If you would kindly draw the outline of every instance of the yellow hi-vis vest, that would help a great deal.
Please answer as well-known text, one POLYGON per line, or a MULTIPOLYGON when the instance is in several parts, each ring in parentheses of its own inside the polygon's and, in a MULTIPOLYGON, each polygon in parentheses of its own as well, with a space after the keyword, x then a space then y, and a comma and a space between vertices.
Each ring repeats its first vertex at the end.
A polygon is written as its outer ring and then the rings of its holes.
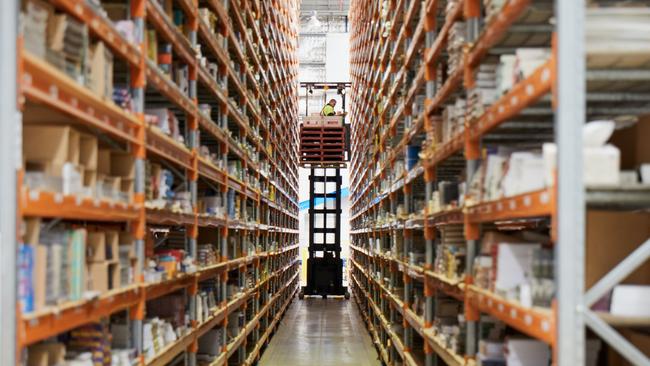
POLYGON ((323 108, 321 112, 321 115, 324 116, 333 116, 335 115, 334 106, 333 108, 330 104, 326 104, 323 108))

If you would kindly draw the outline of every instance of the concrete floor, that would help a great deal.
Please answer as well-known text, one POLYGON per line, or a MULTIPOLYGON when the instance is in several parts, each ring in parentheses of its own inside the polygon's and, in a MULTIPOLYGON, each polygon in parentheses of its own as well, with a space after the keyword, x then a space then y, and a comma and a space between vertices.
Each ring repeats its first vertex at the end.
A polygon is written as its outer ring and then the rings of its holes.
POLYGON ((285 315, 276 333, 271 340, 259 363, 260 366, 305 366, 309 365, 328 366, 377 366, 381 365, 376 351, 373 345, 354 300, 310 298, 300 300, 296 298, 285 315))

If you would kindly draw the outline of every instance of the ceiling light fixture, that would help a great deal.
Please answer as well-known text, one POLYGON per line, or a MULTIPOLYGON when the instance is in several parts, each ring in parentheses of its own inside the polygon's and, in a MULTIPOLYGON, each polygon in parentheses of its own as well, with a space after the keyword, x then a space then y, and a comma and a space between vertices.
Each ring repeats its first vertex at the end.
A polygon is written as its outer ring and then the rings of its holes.
POLYGON ((318 20, 317 15, 317 11, 313 11, 312 16, 311 16, 307 25, 310 29, 314 29, 322 27, 321 26, 321 22, 318 20))

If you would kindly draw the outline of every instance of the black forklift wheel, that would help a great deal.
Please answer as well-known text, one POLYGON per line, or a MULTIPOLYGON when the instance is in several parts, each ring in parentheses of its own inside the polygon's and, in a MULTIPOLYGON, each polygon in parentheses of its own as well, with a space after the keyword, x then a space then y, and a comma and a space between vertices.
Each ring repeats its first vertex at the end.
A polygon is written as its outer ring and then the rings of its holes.
POLYGON ((350 292, 348 291, 346 291, 344 295, 344 298, 347 300, 351 299, 350 298, 350 292))
POLYGON ((302 300, 304 299, 305 295, 303 291, 300 291, 298 295, 299 299, 302 300))

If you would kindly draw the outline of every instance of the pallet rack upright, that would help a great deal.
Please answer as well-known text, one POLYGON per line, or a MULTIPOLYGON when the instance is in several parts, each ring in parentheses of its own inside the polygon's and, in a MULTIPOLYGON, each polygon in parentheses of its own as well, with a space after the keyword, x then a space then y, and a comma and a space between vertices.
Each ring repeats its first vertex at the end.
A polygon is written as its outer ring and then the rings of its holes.
MULTIPOLYGON (((18 238, 16 211, 16 170, 20 160, 16 138, 19 128, 18 91, 14 88, 8 87, 2 89, 0 93, 0 129, 5 132, 0 138, 0 171, 0 245, 6 253, 14 253, 14 243, 18 238)), ((0 335, 0 362, 12 365, 16 363, 18 354, 16 350, 16 314, 17 292, 16 257, 12 255, 3 255, 0 264, 0 325, 3 330, 0 335)), ((8 83, 18 80, 17 66, 15 61, 17 57, 17 47, 20 42, 18 36, 18 3, 11 1, 0 2, 0 52, 5 57, 0 57, 0 78, 8 83)))

